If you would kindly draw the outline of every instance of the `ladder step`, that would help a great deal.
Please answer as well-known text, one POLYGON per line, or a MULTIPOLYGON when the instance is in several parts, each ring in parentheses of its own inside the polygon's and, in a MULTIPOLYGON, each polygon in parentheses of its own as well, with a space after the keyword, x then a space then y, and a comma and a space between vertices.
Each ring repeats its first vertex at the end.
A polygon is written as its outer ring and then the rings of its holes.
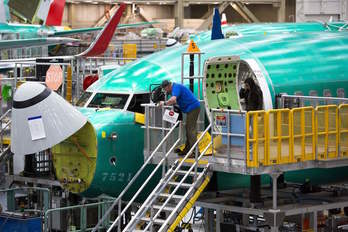
MULTIPOLYGON (((155 224, 159 224, 160 225, 165 223, 165 220, 156 218, 157 219, 153 219, 153 221, 155 224)), ((143 217, 140 219, 141 221, 150 222, 150 218, 148 217, 143 217)))
MULTIPOLYGON (((182 199, 183 196, 179 195, 172 195, 172 197, 170 198, 178 200, 182 199)), ((160 197, 164 197, 168 198, 170 195, 171 194, 164 193, 160 193, 159 195, 160 197)))
MULTIPOLYGON (((184 175, 182 176, 186 175, 187 171, 183 170, 179 170, 175 173, 177 174, 184 175)), ((194 176, 195 172, 193 171, 192 171, 187 175, 192 176, 194 176)), ((197 172, 197 176, 198 175, 202 172, 197 172)))
POLYGON ((168 182, 169 185, 178 186, 180 184, 180 187, 183 188, 189 188, 193 185, 191 184, 183 183, 181 184, 178 182, 168 182))
MULTIPOLYGON (((169 211, 169 212, 174 210, 175 209, 174 205, 173 207, 169 206, 165 206, 163 209, 163 211, 169 211)), ((161 205, 154 205, 153 208, 157 210, 158 210, 163 206, 161 205)))

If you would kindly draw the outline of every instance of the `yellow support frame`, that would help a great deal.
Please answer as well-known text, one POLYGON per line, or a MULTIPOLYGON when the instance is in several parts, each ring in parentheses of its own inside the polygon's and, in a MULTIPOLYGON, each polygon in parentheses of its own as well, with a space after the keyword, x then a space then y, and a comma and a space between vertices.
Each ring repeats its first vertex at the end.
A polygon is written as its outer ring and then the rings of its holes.
POLYGON ((308 107, 295 108, 291 110, 292 130, 292 145, 291 143, 293 155, 292 162, 300 162, 310 160, 315 160, 315 153, 316 149, 315 144, 315 116, 313 107, 308 107), (295 115, 299 114, 300 116, 299 124, 300 126, 300 133, 296 133, 295 126, 299 123, 296 121, 295 123, 295 115), (307 147, 306 142, 306 138, 311 138, 311 152, 307 154, 306 147, 307 147), (296 151, 296 140, 301 138, 300 147, 301 151, 299 156, 296 151), (305 123, 310 120, 310 132, 305 129, 308 128, 308 124, 305 123), (310 119, 306 116, 306 114, 310 114, 310 119))
POLYGON ((348 157, 348 104, 341 104, 338 108, 338 129, 339 133, 338 134, 338 145, 339 157, 346 158, 344 157, 348 157))
POLYGON ((317 155, 319 160, 324 160, 333 158, 337 158, 338 154, 338 147, 339 143, 338 136, 338 107, 335 105, 327 105, 323 106, 320 106, 316 107, 316 140, 318 145, 317 155), (330 150, 330 142, 333 140, 329 138, 333 136, 335 137, 335 144, 334 151, 330 150), (324 150, 325 151, 321 152, 320 147, 320 143, 319 139, 323 137, 324 139, 324 150), (331 112, 334 112, 334 127, 333 130, 331 125, 329 124, 333 122, 333 121, 331 116, 329 115, 333 113, 331 112), (319 122, 320 118, 319 114, 323 114, 324 118, 324 122, 319 122), (324 125, 324 130, 322 130, 320 125, 324 125))
POLYGON ((251 111, 247 113, 246 124, 246 145, 247 167, 259 167, 259 165, 275 165, 312 160, 324 160, 348 157, 348 104, 341 104, 340 106, 330 105, 319 106, 314 109, 312 106, 290 109, 276 109, 267 111, 251 111), (276 147, 276 155, 270 156, 270 152, 272 152, 274 143, 276 147), (264 144, 263 159, 259 156, 262 152, 259 146, 264 144), (288 156, 283 154, 284 148, 289 149, 288 156), (288 123, 284 123, 284 117, 288 117, 288 123), (288 129, 288 133, 283 131, 288 129), (288 145, 285 141, 288 140, 288 145))
POLYGON ((269 151, 267 155, 267 165, 281 164, 288 163, 292 161, 292 148, 291 144, 292 140, 292 123, 290 115, 290 109, 275 109, 267 111, 266 116, 268 122, 267 137, 268 144, 267 142, 267 151, 269 151), (277 150, 277 154, 276 159, 272 159, 270 154, 272 145, 271 146, 272 141, 276 141, 277 150), (288 156, 285 156, 281 153, 286 149, 283 149, 283 141, 288 139, 288 156), (286 126, 288 133, 284 132, 283 127, 284 126, 282 122, 284 117, 288 117, 288 122, 286 126), (272 129, 271 128, 271 118, 273 118, 273 124, 275 127, 274 131, 277 136, 272 136, 271 133, 272 129))
POLYGON ((267 165, 267 160, 269 160, 267 148, 268 141, 266 140, 268 139, 267 135, 268 123, 266 113, 263 109, 259 111, 251 111, 247 112, 246 127, 247 140, 246 144, 247 158, 247 166, 250 167, 259 167, 259 163, 262 163, 263 165, 267 165), (259 160, 259 145, 260 141, 264 143, 264 156, 262 160, 259 160), (264 129, 262 137, 259 137, 259 117, 262 117, 264 121, 262 125, 264 125, 263 129, 264 129), (250 144, 252 144, 252 156, 250 153, 250 144), (252 121, 250 125, 250 120, 252 117, 252 121), (250 131, 250 126, 252 126, 252 130, 251 129, 250 131), (252 135, 250 134, 251 130, 252 131, 252 135), (249 137, 252 136, 252 138, 249 137))

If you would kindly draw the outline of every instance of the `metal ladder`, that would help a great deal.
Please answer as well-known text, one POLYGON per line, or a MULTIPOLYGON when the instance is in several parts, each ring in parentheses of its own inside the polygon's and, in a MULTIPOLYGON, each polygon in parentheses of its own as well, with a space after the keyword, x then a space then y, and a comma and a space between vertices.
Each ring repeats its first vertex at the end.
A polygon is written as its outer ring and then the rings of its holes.
MULTIPOLYGON (((7 160, 8 156, 11 154, 10 149, 10 141, 4 142, 5 141, 4 134, 9 131, 10 131, 11 119, 8 119, 10 112, 11 114, 11 109, 8 109, 2 116, 1 114, 0 121, 1 126, 0 131, 0 163, 7 160), (8 120, 5 120, 6 119, 8 120)), ((8 139, 7 137, 6 139, 8 139)))
MULTIPOLYGON (((186 156, 181 159, 177 160, 171 168, 167 172, 130 221, 123 231, 125 232, 138 231, 174 231, 177 226, 189 210, 193 207, 194 203, 209 182, 212 174, 207 160, 202 160, 202 158, 213 142, 208 143, 200 155, 198 152, 198 147, 199 143, 207 132, 211 129, 211 124, 205 130, 186 156), (190 167, 182 165, 188 162, 192 165, 190 167), (189 158, 195 150, 195 158, 189 158)), ((109 230, 113 227, 113 224, 109 230)))

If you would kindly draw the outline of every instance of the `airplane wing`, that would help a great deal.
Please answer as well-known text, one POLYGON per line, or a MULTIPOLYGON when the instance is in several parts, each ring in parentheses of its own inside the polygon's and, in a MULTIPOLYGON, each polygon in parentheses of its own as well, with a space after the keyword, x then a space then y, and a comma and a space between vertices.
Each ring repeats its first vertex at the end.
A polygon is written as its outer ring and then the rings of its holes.
POLYGON ((80 40, 70 38, 60 37, 51 37, 47 38, 40 38, 28 39, 8 40, 1 40, 0 43, 0 49, 7 49, 18 48, 31 47, 38 46, 62 44, 66 43, 75 42, 79 41, 80 40))
MULTIPOLYGON (((62 31, 58 31, 54 32, 53 36, 68 36, 78 34, 86 33, 95 31, 99 31, 103 29, 103 27, 96 27, 92 28, 85 28, 68 30, 62 31)), ((142 22, 131 24, 119 24, 117 27, 117 29, 121 29, 134 28, 143 27, 151 25, 161 23, 157 21, 152 21, 150 22, 142 22)))

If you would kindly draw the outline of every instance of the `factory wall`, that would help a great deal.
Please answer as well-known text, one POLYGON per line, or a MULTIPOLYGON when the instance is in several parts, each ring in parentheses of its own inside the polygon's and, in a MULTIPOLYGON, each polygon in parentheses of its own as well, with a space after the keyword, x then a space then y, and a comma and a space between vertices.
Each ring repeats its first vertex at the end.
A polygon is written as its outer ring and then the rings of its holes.
MULTIPOLYGON (((121 22, 132 23, 149 20, 158 20, 165 23, 159 26, 164 30, 167 31, 174 29, 175 5, 153 5, 141 4, 133 6, 129 5, 121 22)), ((63 19, 63 24, 73 28, 88 27, 94 26, 104 15, 109 10, 112 5, 98 4, 77 4, 67 3, 65 9, 63 19)), ((209 12, 213 12, 214 5, 206 5, 196 4, 185 7, 184 12, 185 16, 184 27, 196 28, 209 16, 209 12)), ((268 4, 248 4, 247 7, 261 22, 278 22, 278 5, 268 4)), ((247 21, 235 10, 230 5, 223 11, 225 12, 229 23, 246 23, 247 21)), ((295 6, 296 0, 286 0, 286 21, 291 22, 295 20, 295 6)))
POLYGON ((348 20, 347 11, 348 13, 348 4, 346 0, 310 0, 312 1, 304 0, 296 0, 296 22, 315 21, 321 21, 326 22, 330 20, 330 19, 335 20, 348 20))

